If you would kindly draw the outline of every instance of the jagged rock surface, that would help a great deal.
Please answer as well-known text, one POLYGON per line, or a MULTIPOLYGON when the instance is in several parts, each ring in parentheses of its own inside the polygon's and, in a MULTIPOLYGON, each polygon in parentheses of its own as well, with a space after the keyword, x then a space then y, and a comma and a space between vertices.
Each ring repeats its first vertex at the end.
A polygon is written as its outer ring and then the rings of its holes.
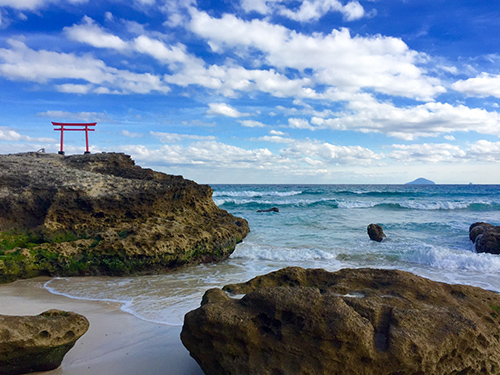
POLYGON ((73 347, 75 343, 89 328, 89 323, 86 318, 78 314, 56 310, 50 310, 36 316, 10 316, 0 315, 0 374, 7 375, 13 375, 29 373, 39 371, 47 371, 59 367, 65 354, 73 347))
POLYGON ((474 242, 476 251, 479 253, 485 253, 500 254, 500 226, 495 226, 491 224, 483 222, 476 222, 470 226, 469 231, 469 236, 471 241, 474 242))
POLYGON ((208 185, 199 185, 180 176, 173 176, 135 166, 129 155, 111 153, 65 156, 54 154, 27 153, 0 156, 0 244, 21 242, 17 249, 0 251, 0 282, 41 275, 119 275, 162 271, 186 264, 226 259, 249 231, 248 223, 244 219, 238 218, 217 207, 212 199, 213 190, 208 185))
POLYGON ((500 295, 474 287, 434 282, 403 271, 368 269, 346 269, 333 273, 323 270, 291 267, 253 279, 246 283, 225 286, 224 290, 211 288, 204 295, 201 307, 186 314, 181 336, 182 342, 207 374, 251 374, 270 375, 287 374, 369 375, 406 374, 432 375, 467 374, 496 374, 500 372, 500 295), (245 294, 241 299, 231 297, 226 293, 245 294))

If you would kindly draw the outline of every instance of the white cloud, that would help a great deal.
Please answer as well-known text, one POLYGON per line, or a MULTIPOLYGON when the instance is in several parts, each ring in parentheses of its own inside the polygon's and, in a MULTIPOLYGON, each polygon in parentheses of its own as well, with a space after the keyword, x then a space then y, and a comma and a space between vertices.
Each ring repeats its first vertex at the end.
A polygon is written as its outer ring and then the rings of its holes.
POLYGON ((272 129, 269 133, 269 134, 274 135, 281 136, 285 135, 285 133, 281 131, 273 130, 272 129))
POLYGON ((480 140, 470 146, 468 150, 468 157, 475 160, 479 162, 487 162, 500 163, 500 142, 492 142, 485 140, 480 140))
POLYGON ((188 8, 196 4, 196 0, 163 0, 163 4, 159 9, 166 15, 167 19, 164 24, 170 27, 176 27, 181 26, 186 23, 188 18, 187 16, 188 12, 187 13, 188 8))
POLYGON ((135 50, 141 53, 148 54, 160 61, 169 63, 172 62, 189 63, 191 59, 198 62, 203 61, 188 55, 185 50, 185 46, 180 43, 174 46, 166 46, 163 42, 141 35, 134 40, 133 44, 135 50))
POLYGON ((119 37, 106 32, 100 26, 96 24, 94 20, 87 16, 84 16, 82 24, 65 27, 64 31, 70 39, 83 43, 86 43, 97 48, 110 48, 118 50, 125 50, 129 48, 128 44, 119 37))
POLYGON ((35 10, 49 5, 50 4, 54 4, 67 2, 72 4, 76 4, 85 3, 89 0, 0 0, 0 7, 4 6, 16 9, 23 10, 35 10))
POLYGON ((127 130, 122 130, 121 133, 123 135, 130 138, 142 138, 143 136, 143 134, 141 133, 137 133, 131 132, 127 130))
POLYGON ((358 1, 351 1, 344 6, 339 0, 308 0, 302 1, 298 9, 291 9, 286 6, 290 3, 283 0, 241 0, 242 9, 248 13, 254 11, 264 15, 268 15, 276 13, 296 21, 305 22, 318 19, 330 12, 339 12, 343 14, 345 20, 350 21, 362 18, 365 14, 364 9, 358 1))
POLYGON ((420 162, 429 163, 450 162, 454 162, 462 160, 466 157, 466 152, 461 149, 460 147, 448 144, 432 144, 424 143, 426 144, 404 145, 393 145, 391 146, 397 150, 387 155, 391 158, 399 162, 407 163, 420 162))
POLYGON ((295 140, 291 138, 287 138, 280 135, 269 135, 271 136, 266 136, 260 137, 255 140, 260 141, 275 143, 285 143, 283 144, 293 143, 295 140))
POLYGON ((416 65, 426 60, 427 56, 411 50, 401 39, 376 35, 371 37, 351 36, 347 29, 334 30, 329 34, 304 35, 288 29, 283 26, 256 19, 249 21, 242 20, 233 15, 226 14, 221 18, 213 18, 206 13, 191 9, 192 20, 189 28, 201 37, 206 39, 215 52, 222 52, 225 48, 254 49, 261 52, 266 63, 280 69, 292 68, 302 72, 310 68, 313 72, 310 81, 310 90, 316 84, 338 87, 342 91, 354 92, 363 89, 372 89, 381 93, 425 100, 432 100, 445 90, 437 79, 425 75, 425 71, 416 65))
POLYGON ((491 75, 486 73, 482 73, 479 77, 471 78, 466 80, 462 80, 455 82, 452 86, 453 89, 461 92, 466 94, 470 96, 485 97, 491 96, 495 97, 500 98, 500 75, 491 75))
POLYGON ((242 126, 247 127, 253 128, 256 127, 265 127, 266 125, 261 122, 253 120, 239 120, 239 122, 242 126))
POLYGON ((150 134, 152 135, 163 143, 174 143, 185 140, 200 140, 211 141, 217 138, 214 136, 203 136, 183 134, 174 133, 154 132, 151 131, 150 134))
POLYGON ((312 126, 311 125, 308 120, 299 118, 289 118, 288 121, 288 125, 290 128, 303 129, 314 130, 316 129, 312 126))
POLYGON ((473 131, 482 134, 488 134, 500 136, 500 114, 496 112, 489 112, 483 109, 472 108, 462 105, 455 106, 445 103, 436 103, 432 102, 420 105, 400 108, 391 103, 378 102, 371 96, 367 94, 359 94, 348 97, 349 102, 345 111, 337 113, 335 118, 326 118, 313 117, 310 122, 317 127, 335 130, 351 130, 365 132, 373 132, 386 134, 390 136, 408 140, 460 131, 464 132, 473 131))
POLYGON ((75 92, 79 93, 88 92, 87 84, 92 84, 93 88, 90 92, 101 93, 139 93, 143 94, 155 91, 166 93, 170 90, 160 77, 147 73, 142 74, 107 66, 104 62, 87 55, 79 56, 72 53, 61 53, 44 50, 37 51, 29 48, 22 42, 9 39, 10 49, 0 48, 0 74, 11 80, 22 80, 43 83, 53 80, 66 79, 79 80, 87 82, 84 86, 76 84, 57 85, 58 90, 75 92))
POLYGON ((11 128, 5 127, 0 126, 0 141, 12 141, 35 142, 41 142, 54 143, 58 141, 54 138, 40 137, 34 137, 23 135, 16 131, 11 128))
POLYGON ((137 159, 146 161, 149 163, 162 162, 168 165, 174 165, 195 166, 213 168, 219 170, 222 165, 224 169, 230 170, 234 168, 241 168, 246 169, 261 166, 273 167, 281 158, 272 154, 269 150, 265 149, 246 150, 238 147, 214 141, 199 141, 185 147, 178 145, 165 145, 157 149, 149 149, 144 146, 123 146, 122 149, 133 154, 137 159))
POLYGON ((62 84, 60 85, 56 85, 56 87, 57 91, 65 93, 86 94, 90 92, 94 87, 93 85, 89 84, 62 84))
POLYGON ((281 155, 294 159, 298 158, 303 159, 307 158, 309 160, 308 164, 311 164, 311 159, 316 161, 312 164, 319 165, 318 160, 324 168, 329 165, 349 164, 352 165, 370 165, 374 162, 383 158, 383 154, 377 154, 369 149, 358 146, 343 146, 335 145, 325 142, 310 140, 305 141, 299 141, 289 144, 287 148, 282 150, 281 155))
POLYGON ((206 113, 206 114, 211 115, 220 115, 235 118, 237 118, 251 115, 248 113, 242 113, 238 111, 238 110, 225 103, 209 103, 209 108, 206 113))
POLYGON ((74 120, 90 122, 112 122, 107 113, 89 112, 78 112, 56 111, 47 111, 45 112, 41 112, 37 113, 37 116, 44 117, 52 119, 57 119, 74 120))
POLYGON ((396 150, 386 156, 400 163, 406 164, 425 163, 431 163, 435 164, 442 163, 461 163, 465 164, 476 163, 500 163, 500 142, 492 142, 485 140, 480 140, 463 149, 458 146, 444 143, 437 144, 423 143, 425 144, 402 145, 391 145, 396 150))
POLYGON ((297 11, 284 7, 280 7, 279 12, 282 15, 296 21, 305 22, 313 20, 317 20, 326 14, 332 11, 336 11, 342 13, 345 20, 350 21, 356 20, 362 18, 364 15, 364 8, 360 5, 358 1, 351 1, 344 6, 339 0, 304 0, 297 11))

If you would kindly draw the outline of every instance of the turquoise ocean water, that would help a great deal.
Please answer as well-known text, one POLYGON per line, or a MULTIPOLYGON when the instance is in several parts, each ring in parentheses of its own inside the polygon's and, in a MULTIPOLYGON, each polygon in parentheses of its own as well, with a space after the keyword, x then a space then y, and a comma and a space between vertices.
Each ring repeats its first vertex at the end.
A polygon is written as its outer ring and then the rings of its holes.
POLYGON ((142 319, 172 325, 181 325, 185 313, 199 306, 203 294, 207 289, 235 282, 243 282, 255 276, 288 266, 299 266, 307 268, 322 268, 333 271, 343 268, 375 267, 405 270, 439 281, 474 285, 500 293, 500 255, 477 254, 468 237, 468 228, 473 222, 484 221, 500 226, 500 185, 213 185, 215 203, 220 207, 249 221, 251 232, 227 261, 217 264, 200 265, 163 275, 120 278, 100 277, 74 278, 54 278, 44 285, 50 292, 80 299, 118 301, 123 303, 122 309, 142 319), (366 229, 369 223, 381 224, 387 237, 382 243, 369 241, 366 229), (280 212, 258 213, 257 210, 277 207, 280 212))

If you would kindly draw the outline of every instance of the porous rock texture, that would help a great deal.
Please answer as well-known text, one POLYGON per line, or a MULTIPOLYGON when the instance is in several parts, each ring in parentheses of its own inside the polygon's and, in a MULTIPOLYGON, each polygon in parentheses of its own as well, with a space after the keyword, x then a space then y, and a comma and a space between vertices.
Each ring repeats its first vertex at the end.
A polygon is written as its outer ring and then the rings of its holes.
POLYGON ((50 310, 36 316, 12 316, 0 315, 0 374, 7 375, 23 374, 38 371, 47 371, 59 367, 65 354, 73 347, 75 343, 89 328, 89 323, 85 317, 75 313, 56 310, 50 310))
POLYGON ((213 189, 206 185, 199 185, 180 176, 169 175, 136 166, 130 156, 118 153, 67 156, 39 153, 25 153, 10 155, 0 155, 0 244, 20 242, 18 247, 0 252, 0 282, 41 275, 118 275, 160 272, 186 264, 221 260, 227 258, 249 231, 248 223, 217 207, 212 198, 213 189))
POLYGON ((182 342, 206 374, 251 374, 270 375, 287 374, 371 375, 410 374, 446 375, 455 374, 500 374, 500 295, 474 287, 439 283, 403 271, 370 269, 344 269, 334 273, 319 269, 306 269, 290 267, 251 280, 244 284, 227 285, 222 289, 210 289, 204 295, 201 307, 186 314, 181 336, 182 342), (244 295, 241 299, 232 297, 227 294, 244 295))
POLYGON ((495 226, 491 224, 483 222, 476 222, 470 226, 469 231, 469 236, 471 241, 474 242, 476 251, 479 253, 485 253, 500 254, 500 226, 495 226))

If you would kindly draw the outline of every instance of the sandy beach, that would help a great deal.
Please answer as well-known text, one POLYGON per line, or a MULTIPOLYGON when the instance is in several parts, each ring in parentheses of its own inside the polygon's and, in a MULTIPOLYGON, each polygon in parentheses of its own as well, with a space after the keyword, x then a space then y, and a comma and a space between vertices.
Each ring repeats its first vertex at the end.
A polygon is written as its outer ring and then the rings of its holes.
POLYGON ((35 315, 52 308, 68 311, 72 311, 86 316, 90 323, 89 330, 66 355, 60 367, 55 370, 36 374, 55 375, 135 375, 141 374, 156 375, 203 375, 202 371, 181 343, 179 335, 182 327, 157 324, 141 320, 120 310, 120 304, 70 299, 66 297, 52 294, 42 287, 47 278, 38 278, 27 280, 21 280, 8 284, 0 285, 0 315, 35 315))

